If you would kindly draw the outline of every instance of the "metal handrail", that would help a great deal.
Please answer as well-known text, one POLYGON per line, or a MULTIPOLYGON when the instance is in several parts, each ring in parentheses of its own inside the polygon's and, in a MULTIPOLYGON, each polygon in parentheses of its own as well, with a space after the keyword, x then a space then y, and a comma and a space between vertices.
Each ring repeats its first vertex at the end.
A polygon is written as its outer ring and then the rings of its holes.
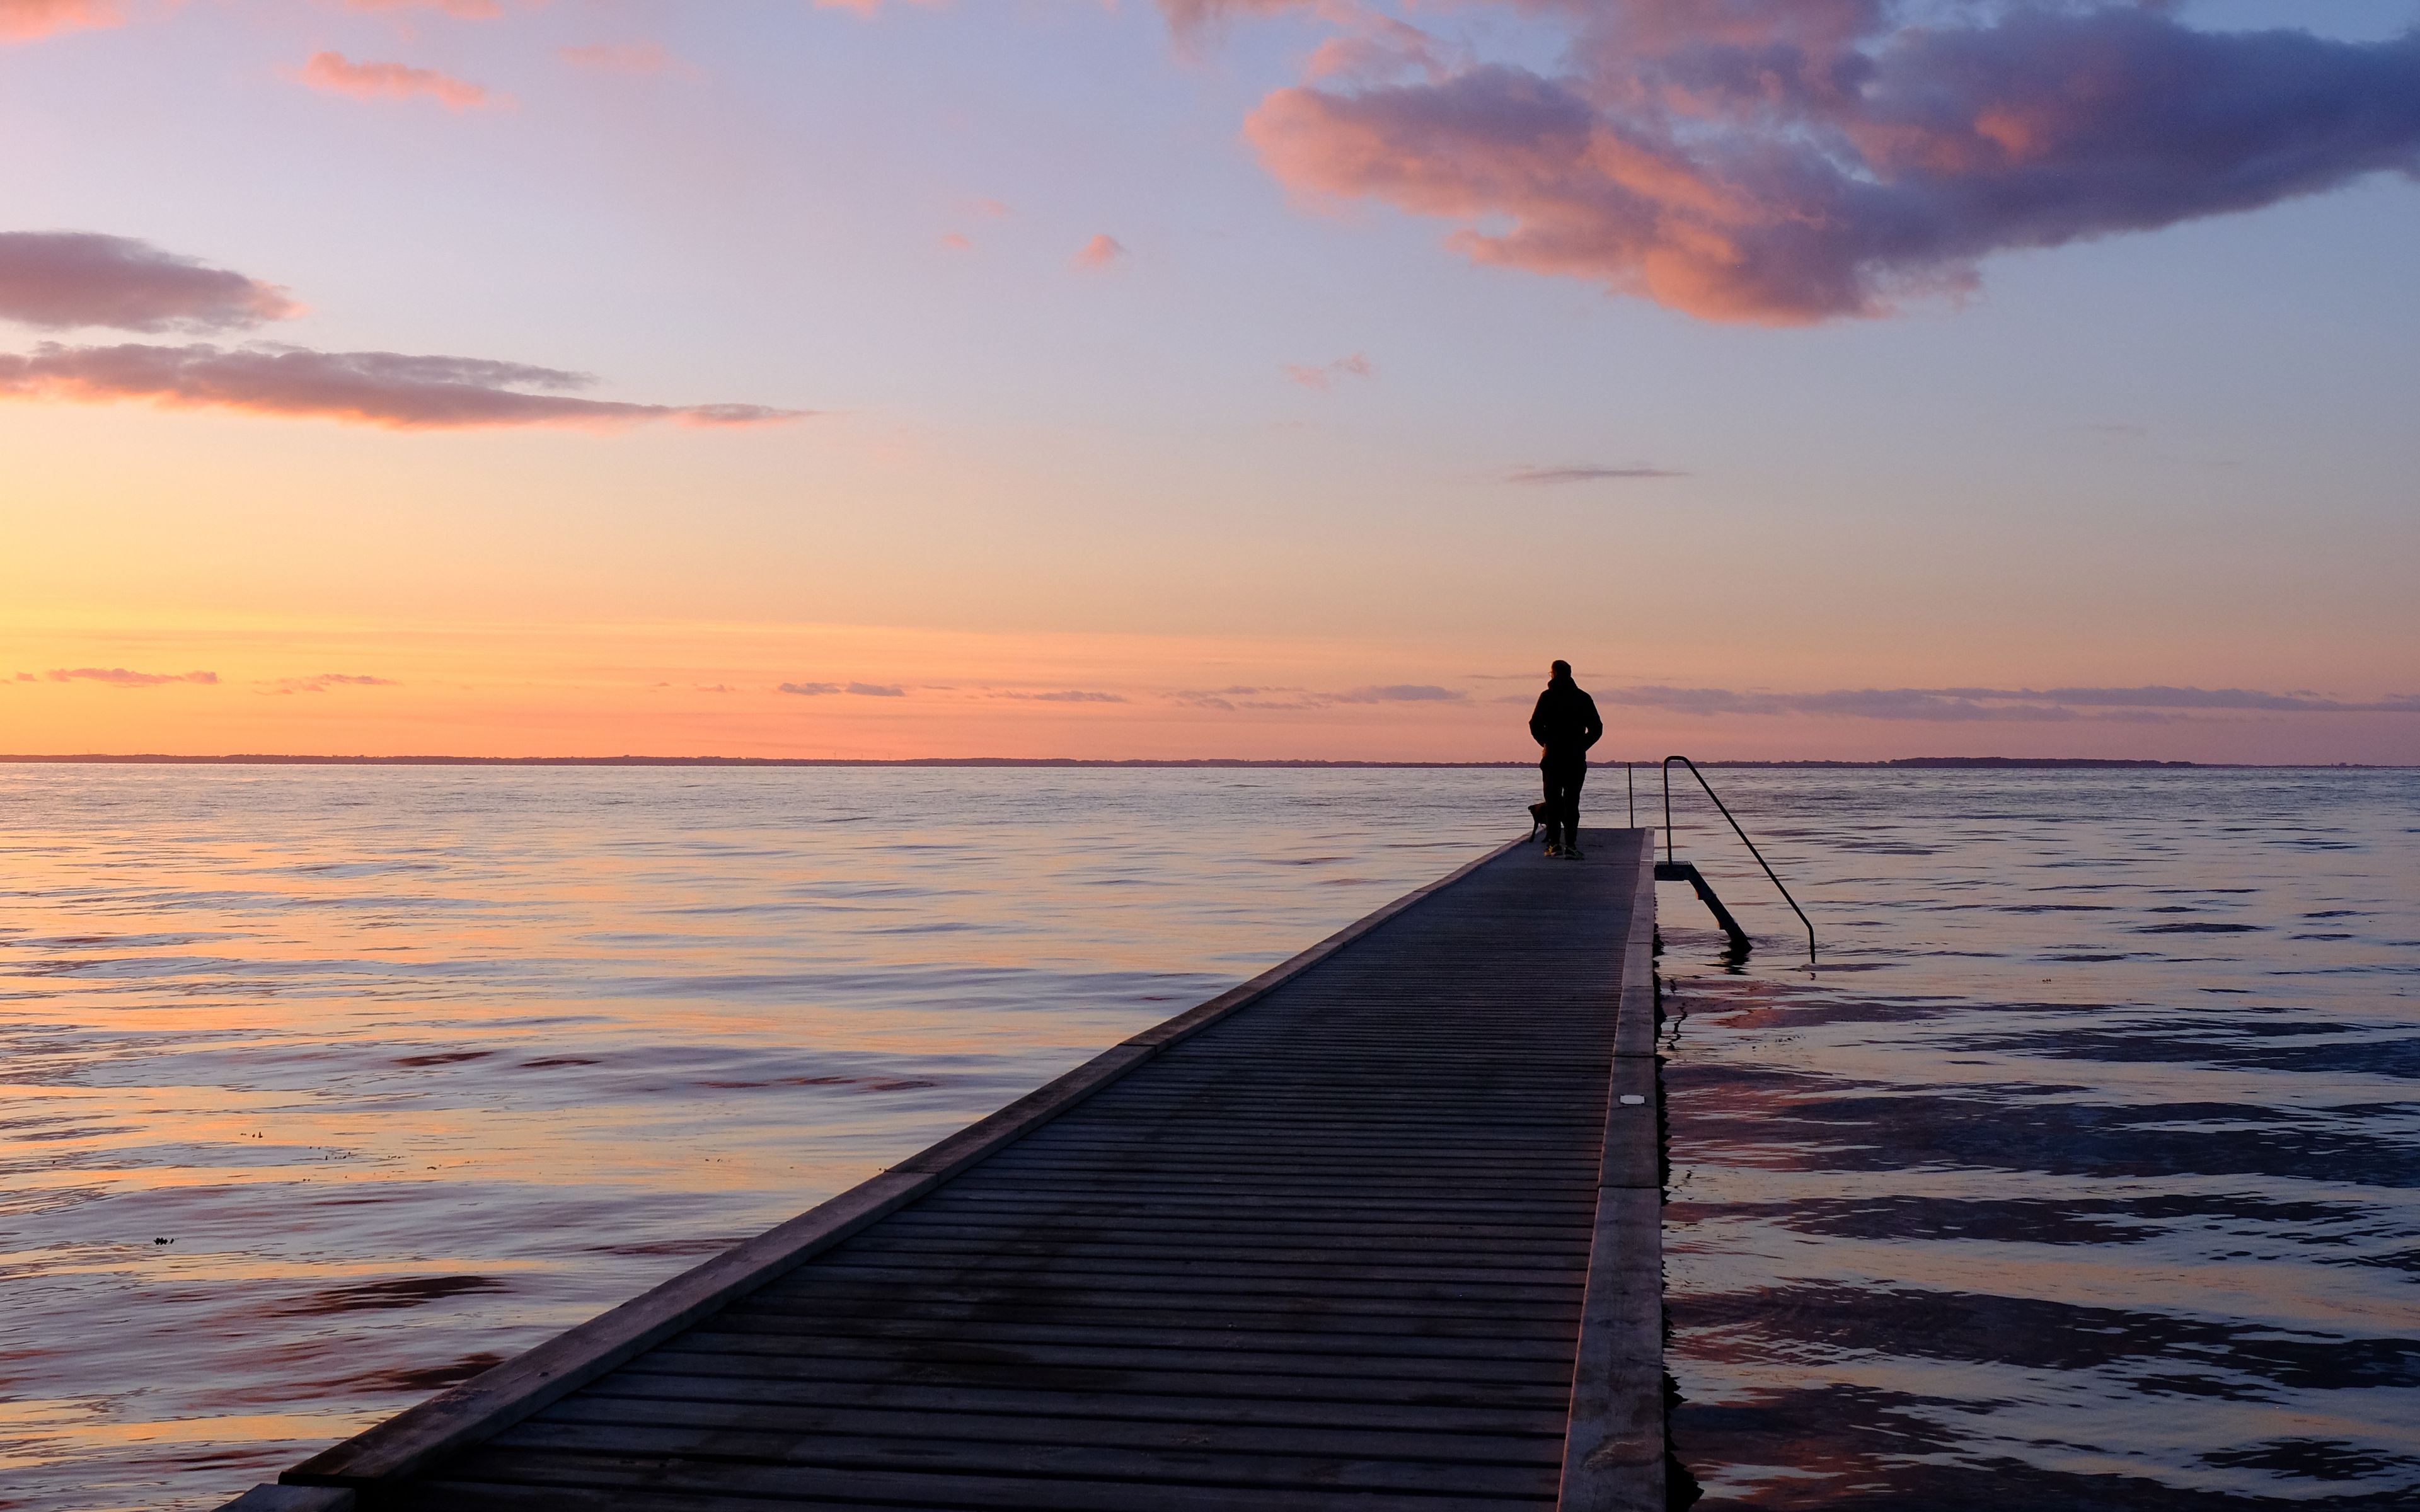
POLYGON ((1679 762, 1687 767, 1775 885, 1807 931, 1810 961, 1816 957, 1816 934, 1810 920, 1721 799, 1689 758, 1679 755, 1666 757, 1662 764, 1664 795, 1667 862, 1673 861, 1673 826, 1671 818, 1669 771, 1672 763, 1679 762))

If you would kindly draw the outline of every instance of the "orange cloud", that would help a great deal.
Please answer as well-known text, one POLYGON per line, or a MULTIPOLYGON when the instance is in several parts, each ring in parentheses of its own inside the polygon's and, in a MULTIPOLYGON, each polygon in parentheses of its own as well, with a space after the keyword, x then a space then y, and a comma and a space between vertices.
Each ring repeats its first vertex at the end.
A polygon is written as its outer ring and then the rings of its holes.
POLYGON ((940 239, 942 247, 955 251, 971 251, 974 244, 970 239, 962 233, 952 232, 944 235, 940 239))
POLYGON ((72 347, 45 342, 30 355, 0 354, 0 398, 99 403, 143 399, 166 407, 218 409, 256 414, 329 419, 396 429, 433 429, 545 425, 612 429, 659 419, 697 425, 746 425, 800 418, 808 412, 734 404, 678 407, 586 399, 557 392, 587 386, 595 380, 584 375, 504 361, 378 352, 327 352, 267 345, 228 350, 211 345, 72 347))
POLYGON ((1109 270, 1129 255, 1128 250, 1115 239, 1105 233, 1095 235, 1074 255, 1073 260, 1078 267, 1097 270, 1109 270))
POLYGON ((87 681, 126 688, 147 687, 172 684, 216 685, 220 680, 215 671, 194 671, 178 674, 142 672, 121 667, 110 668, 86 667, 72 669, 53 669, 48 674, 50 680, 55 682, 87 681))
POLYGON ((147 332, 169 331, 201 332, 248 327, 297 314, 300 308, 281 289, 235 272, 165 252, 136 239, 85 232, 0 232, 0 318, 46 329, 101 326, 147 332))
POLYGON ((424 95, 437 100, 450 109, 475 108, 487 104, 491 97, 484 86, 431 70, 391 62, 352 62, 337 52, 322 51, 306 61, 297 76, 310 87, 362 98, 409 99, 424 95))
POLYGON ((76 28, 115 26, 122 22, 122 13, 116 0, 0 0, 0 40, 25 40, 76 28))
POLYGON ((322 673, 311 676, 278 678, 266 685, 271 692, 279 695, 291 695, 299 693, 325 693, 335 687, 398 687, 395 679, 365 674, 322 673))

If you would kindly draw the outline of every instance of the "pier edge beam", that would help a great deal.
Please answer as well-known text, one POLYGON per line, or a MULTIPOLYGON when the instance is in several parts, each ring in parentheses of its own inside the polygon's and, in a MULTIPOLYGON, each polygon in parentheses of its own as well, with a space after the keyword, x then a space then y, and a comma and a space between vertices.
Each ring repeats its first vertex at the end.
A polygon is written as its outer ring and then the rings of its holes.
POLYGON ((1654 1001, 1655 860, 1652 833, 1632 831, 1640 837, 1639 873, 1625 942, 1596 1217, 1583 1309, 1559 1502, 1559 1512, 1663 1512, 1667 1502, 1662 1334, 1661 1187, 1657 1153, 1654 1001))

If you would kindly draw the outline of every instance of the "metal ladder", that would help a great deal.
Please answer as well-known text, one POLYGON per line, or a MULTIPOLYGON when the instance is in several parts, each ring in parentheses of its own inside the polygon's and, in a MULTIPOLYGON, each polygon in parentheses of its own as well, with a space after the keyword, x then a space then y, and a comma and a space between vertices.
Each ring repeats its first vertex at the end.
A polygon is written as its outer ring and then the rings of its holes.
MULTIPOLYGON (((1810 963, 1817 957, 1816 934, 1810 920, 1696 764, 1686 756, 1671 755, 1662 761, 1666 858, 1654 864, 1655 880, 1687 882, 1699 899, 1706 904, 1735 952, 1743 957, 1751 948, 1751 941, 1695 864, 1677 860, 1674 856, 1670 769, 1675 762, 1686 766, 1807 929, 1810 963)), ((1630 789, 1632 825, 1636 828, 1635 780, 1631 774, 1631 764, 1625 763, 1625 778, 1630 789)))

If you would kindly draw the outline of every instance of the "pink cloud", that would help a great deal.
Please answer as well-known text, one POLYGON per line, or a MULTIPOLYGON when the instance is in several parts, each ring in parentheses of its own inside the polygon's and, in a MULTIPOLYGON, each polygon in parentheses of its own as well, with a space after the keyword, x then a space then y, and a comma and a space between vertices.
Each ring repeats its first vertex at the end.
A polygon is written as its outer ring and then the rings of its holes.
POLYGON ((266 685, 271 693, 282 696, 302 693, 325 693, 334 688, 347 687, 390 687, 398 686, 395 680, 372 675, 327 673, 302 677, 283 678, 266 685))
POLYGON ((1080 268, 1097 270, 1109 270, 1129 255, 1127 249, 1114 238, 1103 233, 1095 235, 1073 255, 1073 261, 1080 268))
POLYGON ((495 19, 504 13, 498 0, 347 0, 348 8, 356 10, 375 11, 423 8, 438 9, 465 19, 495 19))
POLYGON ((587 399, 560 392, 587 386, 595 380, 583 375, 509 362, 385 352, 327 352, 269 345, 229 349, 208 345, 73 347, 44 343, 29 355, 0 354, 0 399, 95 403, 147 401, 165 407, 216 409, 260 415, 323 418, 396 429, 448 429, 509 426, 568 426, 602 429, 662 420, 706 427, 750 425, 801 418, 811 412, 731 404, 679 407, 587 399))
POLYGON ((54 682, 90 681, 128 688, 154 687, 172 684, 216 685, 220 679, 215 671, 194 671, 179 674, 142 672, 121 668, 52 669, 47 675, 54 682))
POLYGON ((0 40, 25 40, 76 28, 115 26, 122 22, 122 11, 116 0, 0 0, 0 40))
POLYGON ((956 251, 972 251, 974 244, 971 239, 961 233, 952 232, 944 235, 940 239, 941 245, 947 249, 956 251))
POLYGON ((45 329, 102 326, 147 332, 214 331, 248 327, 300 313, 285 291, 241 274, 173 255, 136 239, 86 232, 0 232, 0 318, 45 329))
MULTIPOLYGON (((1593 282, 1705 318, 1775 325, 1888 314, 1911 298, 1962 294, 1978 285, 1983 257, 2260 208, 2379 172, 2420 173, 2420 30, 2373 44, 2335 41, 2299 31, 2197 31, 2163 6, 2024 5, 1949 9, 1916 24, 1884 0, 1620 0, 1528 11, 1561 19, 1569 45, 1560 69, 1440 59, 1422 42, 1308 0, 1365 44, 1314 54, 1329 80, 1273 92, 1249 116, 1245 133, 1280 181, 1309 196, 1373 200, 1458 224, 1448 244, 1477 262, 1593 282)), ((1290 8, 1279 0, 1161 0, 1178 28, 1290 8)))
POLYGON ((1012 207, 996 198, 982 197, 970 201, 968 207, 973 214, 989 218, 1006 218, 1014 213, 1012 207))
POLYGON ((660 74, 673 66, 673 58, 663 44, 652 40, 633 43, 616 44, 606 43, 565 47, 557 50, 557 58, 575 67, 596 70, 638 75, 660 74))
POLYGON ((1283 364, 1282 371, 1291 380, 1305 387, 1325 391, 1341 378, 1373 378, 1376 376, 1374 366, 1359 352, 1317 365, 1283 364))
POLYGON ((364 98, 409 99, 422 95, 436 99, 450 109, 474 108, 488 104, 490 96, 484 86, 431 70, 391 62, 354 62, 333 51, 322 51, 307 60, 297 76, 310 87, 364 98))

